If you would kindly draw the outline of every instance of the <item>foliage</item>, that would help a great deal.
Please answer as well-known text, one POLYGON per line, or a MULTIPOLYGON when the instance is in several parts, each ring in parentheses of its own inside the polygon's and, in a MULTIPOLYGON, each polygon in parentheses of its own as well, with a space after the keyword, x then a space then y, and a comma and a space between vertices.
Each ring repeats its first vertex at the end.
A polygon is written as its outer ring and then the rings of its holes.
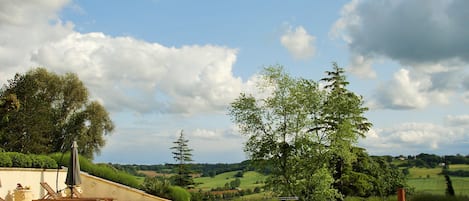
POLYGON ((21 106, 18 111, 8 114, 8 122, 0 121, 0 143, 5 150, 26 153, 41 154, 57 152, 61 152, 68 148, 72 141, 75 139, 80 147, 80 153, 92 159, 93 153, 98 153, 105 143, 103 135, 110 133, 113 130, 114 126, 107 112, 101 104, 96 101, 88 101, 88 92, 84 85, 78 78, 76 74, 68 73, 64 75, 60 75, 50 72, 43 68, 36 68, 22 75, 16 74, 0 92, 0 99, 5 100, 15 94, 21 106))
POLYGON ((448 175, 444 175, 446 182, 446 195, 449 196, 455 196, 455 192, 453 187, 452 182, 449 176, 448 175))
POLYGON ((176 201, 190 201, 191 199, 191 194, 185 189, 179 186, 171 186, 169 187, 170 193, 170 199, 176 201))
POLYGON ((469 171, 467 170, 452 170, 444 169, 442 172, 443 175, 455 176, 462 177, 469 177, 469 171))
POLYGON ((55 160, 48 156, 42 155, 30 155, 30 156, 32 163, 32 167, 35 168, 53 169, 58 167, 57 163, 55 160))
POLYGON ((262 167, 271 167, 271 175, 266 185, 279 195, 286 196, 298 195, 303 200, 318 191, 326 191, 328 195, 341 197, 334 193, 333 187, 340 192, 344 193, 344 172, 346 168, 350 168, 356 157, 352 152, 353 146, 359 137, 363 137, 371 125, 363 115, 367 108, 363 107, 363 99, 345 88, 348 83, 345 79, 344 71, 334 63, 333 71, 327 72, 328 77, 321 80, 326 83, 325 89, 319 88, 319 84, 311 80, 299 78, 294 78, 284 72, 281 66, 267 67, 262 74, 262 81, 258 85, 260 91, 266 93, 268 97, 257 97, 247 94, 241 94, 235 101, 231 103, 229 113, 241 132, 249 138, 245 145, 245 150, 256 164, 262 167), (332 176, 332 186, 328 186, 327 183, 318 183, 314 180, 318 177, 325 178, 332 176), (330 173, 324 173, 324 168, 330 173))
POLYGON ((150 194, 162 197, 167 198, 169 199, 171 195, 170 194, 170 186, 171 186, 169 181, 164 179, 165 178, 158 178, 156 177, 152 178, 146 177, 143 184, 142 185, 142 190, 150 194))
MULTIPOLYGON (((191 163, 191 170, 195 173, 201 173, 202 177, 208 176, 213 177, 216 175, 228 172, 235 171, 241 171, 239 172, 247 171, 251 171, 255 168, 251 165, 251 161, 247 160, 240 163, 217 163, 213 164, 201 163, 191 163)), ((152 165, 130 164, 110 164, 117 169, 125 171, 129 173, 137 176, 141 176, 140 171, 151 171, 168 174, 175 173, 177 172, 177 165, 171 164, 156 164, 152 165)), ((267 171, 263 171, 261 172, 267 173, 267 171)))
POLYGON ((12 167, 32 167, 32 161, 30 156, 22 153, 12 152, 8 152, 4 154, 7 154, 11 159, 12 163, 12 167))
POLYGON ((238 171, 235 175, 235 177, 243 177, 243 173, 244 175, 243 171, 238 171))
POLYGON ((326 71, 327 77, 322 79, 326 84, 325 88, 328 90, 320 110, 318 114, 314 116, 315 122, 311 130, 314 134, 320 138, 319 143, 328 146, 329 151, 327 154, 329 157, 328 163, 334 178, 334 186, 340 193, 344 193, 346 184, 343 178, 345 176, 344 171, 352 165, 352 162, 356 160, 356 156, 352 152, 353 146, 357 141, 358 137, 365 137, 365 133, 370 129, 372 125, 364 116, 364 112, 368 110, 363 104, 363 98, 346 89, 349 82, 346 82, 345 71, 333 62, 333 71, 326 71))
POLYGON ((11 152, 0 152, 0 167, 10 167, 31 168, 45 168, 43 169, 57 168, 57 164, 56 161, 49 157, 48 156, 38 155, 29 154, 29 155, 21 153, 11 152))
MULTIPOLYGON (((79 159, 80 165, 80 169, 92 175, 106 179, 111 181, 129 186, 135 188, 140 188, 140 182, 134 176, 127 173, 123 171, 120 171, 107 164, 95 164, 87 158, 80 156, 79 159)), ((49 156, 56 161, 61 166, 69 166, 69 160, 70 154, 68 153, 62 154, 64 153, 54 153, 49 156)))
POLYGON ((5 154, 3 153, 5 152, 1 152, 0 155, 0 167, 12 167, 13 164, 11 159, 9 155, 5 154))
POLYGON ((189 148, 188 144, 189 140, 185 139, 184 135, 182 130, 179 137, 175 142, 172 142, 176 145, 170 149, 175 150, 171 153, 173 154, 173 158, 178 162, 177 168, 177 173, 172 179, 174 182, 174 184, 183 187, 188 187, 186 186, 191 185, 194 183, 191 175, 190 174, 191 172, 187 163, 191 161, 192 154, 191 153, 192 149, 189 148))
POLYGON ((18 99, 17 98, 16 94, 10 94, 12 93, 8 94, 4 94, 4 95, 0 97, 0 121, 7 123, 9 120, 9 116, 12 112, 16 112, 18 111, 20 107, 20 103, 18 99))
POLYGON ((178 186, 171 186, 169 181, 164 178, 154 177, 155 178, 146 177, 142 185, 142 190, 150 194, 169 199, 176 201, 189 201, 191 196, 189 192, 183 188, 178 186))

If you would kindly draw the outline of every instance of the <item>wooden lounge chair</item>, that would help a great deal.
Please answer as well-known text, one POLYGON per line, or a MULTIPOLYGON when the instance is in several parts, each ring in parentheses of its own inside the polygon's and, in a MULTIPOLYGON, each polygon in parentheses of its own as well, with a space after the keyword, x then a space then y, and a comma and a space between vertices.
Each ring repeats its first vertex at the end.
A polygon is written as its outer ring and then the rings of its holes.
POLYGON ((81 198, 82 196, 82 195, 78 190, 77 188, 73 188, 72 193, 73 191, 73 197, 81 198))
POLYGON ((40 185, 46 190, 47 194, 42 197, 41 199, 57 199, 62 197, 61 194, 60 194, 56 192, 50 187, 48 183, 44 182, 40 182, 40 185))

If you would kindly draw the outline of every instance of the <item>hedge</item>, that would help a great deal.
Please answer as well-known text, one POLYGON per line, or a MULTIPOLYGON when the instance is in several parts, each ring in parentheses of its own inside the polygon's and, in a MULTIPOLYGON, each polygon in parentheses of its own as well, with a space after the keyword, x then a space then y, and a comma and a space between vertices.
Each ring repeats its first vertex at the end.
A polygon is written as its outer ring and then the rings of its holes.
POLYGON ((26 154, 14 152, 0 152, 0 167, 9 167, 30 168, 42 168, 46 169, 57 168, 57 164, 55 160, 54 160, 50 157, 42 155, 26 154))

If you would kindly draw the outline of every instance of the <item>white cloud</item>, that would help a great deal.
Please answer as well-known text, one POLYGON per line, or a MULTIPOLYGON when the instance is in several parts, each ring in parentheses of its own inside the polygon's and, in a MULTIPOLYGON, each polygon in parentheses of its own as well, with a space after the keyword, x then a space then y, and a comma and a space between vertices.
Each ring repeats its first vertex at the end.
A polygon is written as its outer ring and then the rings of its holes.
POLYGON ((427 107, 432 104, 436 104, 447 105, 451 103, 451 99, 454 95, 456 90, 460 90, 459 84, 461 81, 460 71, 454 71, 441 73, 427 74, 418 71, 406 69, 401 69, 394 74, 393 79, 381 84, 375 91, 375 93, 372 98, 367 101, 368 106, 375 109, 380 108, 388 108, 401 110, 414 109, 422 109, 427 107))
POLYGON ((129 110, 141 113, 155 112, 193 114, 199 112, 218 112, 226 110, 226 105, 236 97, 244 87, 241 78, 232 75, 232 69, 236 59, 237 49, 210 45, 195 45, 178 47, 166 47, 157 43, 150 43, 129 37, 112 37, 99 32, 82 34, 74 31, 71 23, 62 24, 55 14, 68 2, 60 1, 52 3, 36 3, 39 5, 28 5, 14 1, 7 3, 6 7, 16 9, 2 10, 0 16, 13 15, 12 19, 6 18, 0 18, 6 26, 0 26, 0 54, 0 58, 0 65, 5 67, 2 71, 1 78, 3 83, 12 78, 15 72, 23 72, 31 67, 42 66, 59 73, 75 72, 90 90, 93 98, 101 100, 109 110, 129 110), (34 13, 39 7, 42 15, 36 17, 31 14, 24 16, 23 13, 34 13), (50 20, 57 22, 50 25, 50 20))
POLYGON ((372 78, 376 78, 376 73, 372 67, 373 61, 373 59, 364 57, 365 56, 359 55, 353 55, 355 56, 351 56, 351 59, 349 68, 351 73, 358 76, 362 78, 367 78, 371 79, 372 78))
POLYGON ((313 36, 307 33, 307 32, 301 25, 293 30, 292 30, 291 26, 281 38, 280 40, 282 44, 291 54, 295 59, 306 59, 310 58, 314 56, 316 51, 315 48, 315 44, 316 38, 313 36))
POLYGON ((69 34, 73 32, 73 24, 69 22, 62 22, 57 16, 58 11, 69 2, 60 0, 48 1, 39 0, 41 1, 3 1, 0 10, 0 64, 2 68, 0 75, 0 83, 5 83, 7 80, 12 78, 15 73, 19 72, 23 72, 32 67, 38 65, 30 61, 31 54, 39 47, 45 44, 57 41, 69 34))
POLYGON ((469 128, 469 115, 461 115, 457 116, 453 115, 448 115, 445 119, 445 123, 450 126, 456 126, 465 127, 469 128))
POLYGON ((425 107, 428 103, 428 96, 424 92, 431 84, 427 78, 415 78, 411 77, 409 70, 401 69, 393 75, 393 80, 381 85, 378 89, 374 97, 368 104, 373 108, 383 108, 406 109, 412 109, 421 108, 425 107))
MULTIPOLYGON (((390 128, 377 128, 370 130, 370 131, 365 139, 361 139, 359 144, 362 146, 366 146, 372 154, 392 154, 396 155, 403 154, 415 154, 424 152, 431 153, 460 153, 464 151, 464 147, 468 144, 465 140, 469 136, 467 127, 462 127, 457 125, 445 126, 429 123, 404 123, 390 128)), ((464 119, 468 117, 463 117, 464 119)))

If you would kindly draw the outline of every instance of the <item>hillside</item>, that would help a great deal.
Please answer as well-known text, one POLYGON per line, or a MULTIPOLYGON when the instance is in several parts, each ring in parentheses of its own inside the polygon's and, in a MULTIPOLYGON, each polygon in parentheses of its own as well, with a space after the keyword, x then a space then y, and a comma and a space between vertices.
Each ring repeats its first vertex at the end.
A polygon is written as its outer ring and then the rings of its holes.
MULTIPOLYGON (((196 189, 200 189, 204 191, 208 191, 212 189, 216 189, 218 187, 222 188, 228 183, 235 180, 236 178, 237 171, 233 171, 217 175, 214 177, 205 177, 195 178, 194 180, 196 184, 196 189)), ((256 187, 262 187, 266 176, 257 172, 253 171, 248 171, 243 174, 243 177, 239 177, 241 183, 239 189, 253 189, 256 187)))

